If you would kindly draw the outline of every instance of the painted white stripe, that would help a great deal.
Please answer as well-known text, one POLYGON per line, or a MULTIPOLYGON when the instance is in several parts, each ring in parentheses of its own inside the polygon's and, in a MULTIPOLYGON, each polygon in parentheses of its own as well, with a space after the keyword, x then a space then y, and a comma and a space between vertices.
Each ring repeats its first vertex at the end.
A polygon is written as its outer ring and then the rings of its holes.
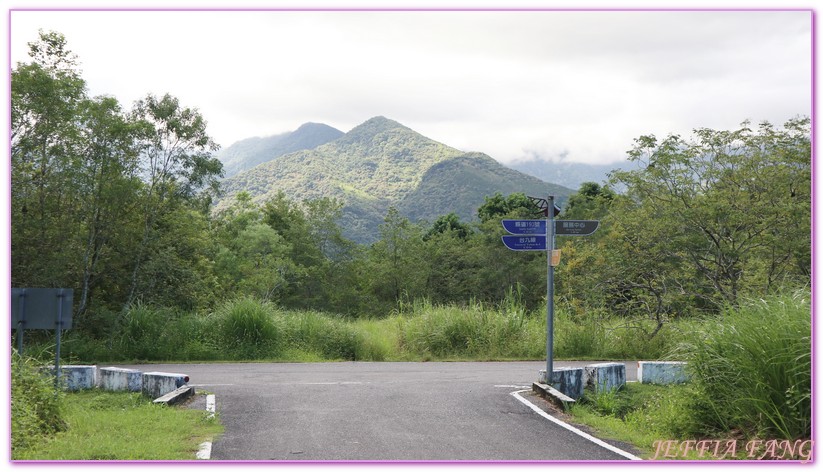
POLYGON ((516 398, 516 399, 543 417, 562 427, 567 430, 572 432, 608 450, 627 458, 631 460, 642 460, 642 459, 590 435, 550 415, 518 394, 530 390, 519 390, 510 394, 516 398))
POLYGON ((189 386, 194 387, 200 387, 219 386, 233 386, 236 384, 188 384, 189 386))
POLYGON ((216 404, 215 395, 211 394, 209 394, 206 398, 206 409, 208 413, 208 417, 214 417, 216 410, 216 404))
POLYGON ((316 382, 298 383, 292 385, 362 385, 364 382, 346 381, 340 382, 316 382))
POLYGON ((530 387, 527 385, 494 385, 495 388, 512 388, 525 389, 530 387))
POLYGON ((209 460, 211 455, 212 443, 210 442, 205 442, 200 444, 198 452, 196 454, 196 458, 200 460, 209 460))

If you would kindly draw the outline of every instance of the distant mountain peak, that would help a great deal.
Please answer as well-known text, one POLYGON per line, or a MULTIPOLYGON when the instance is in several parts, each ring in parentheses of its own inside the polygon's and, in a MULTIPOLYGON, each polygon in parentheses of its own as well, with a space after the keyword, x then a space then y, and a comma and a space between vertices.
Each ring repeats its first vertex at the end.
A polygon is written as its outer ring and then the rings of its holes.
POLYGON ((387 118, 383 116, 378 116, 371 118, 352 129, 348 134, 375 134, 395 129, 401 129, 411 131, 412 130, 396 121, 387 118))
POLYGON ((225 174, 227 178, 279 157, 285 154, 301 150, 311 149, 329 142, 342 136, 343 132, 325 124, 308 122, 303 124, 295 131, 264 137, 249 138, 235 143, 219 152, 216 156, 223 162, 225 174))

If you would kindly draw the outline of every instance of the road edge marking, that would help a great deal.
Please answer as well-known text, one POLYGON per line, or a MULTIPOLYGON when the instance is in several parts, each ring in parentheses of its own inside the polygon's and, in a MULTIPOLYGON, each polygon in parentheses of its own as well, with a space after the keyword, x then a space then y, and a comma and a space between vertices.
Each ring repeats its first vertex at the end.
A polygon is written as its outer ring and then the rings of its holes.
MULTIPOLYGON (((199 446, 199 448, 196 454, 196 459, 201 460, 211 460, 212 440, 203 442, 199 446)), ((206 410, 208 418, 214 418, 216 411, 216 398, 214 394, 208 394, 206 398, 206 410)))
POLYGON ((509 393, 519 401, 543 417, 571 432, 572 432, 606 449, 630 460, 638 460, 642 461, 643 459, 592 436, 550 415, 518 394, 531 390, 525 389, 509 393))
POLYGON ((196 454, 196 458, 199 460, 210 460, 212 445, 212 441, 208 441, 200 444, 199 449, 196 454))

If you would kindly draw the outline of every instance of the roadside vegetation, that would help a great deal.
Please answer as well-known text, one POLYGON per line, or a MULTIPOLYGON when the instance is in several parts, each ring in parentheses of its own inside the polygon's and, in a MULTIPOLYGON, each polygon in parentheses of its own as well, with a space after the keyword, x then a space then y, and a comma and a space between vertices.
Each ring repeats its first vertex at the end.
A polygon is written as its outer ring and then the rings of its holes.
POLYGON ((663 386, 628 384, 619 391, 596 394, 590 393, 570 411, 574 421, 588 425, 609 436, 632 444, 643 452, 645 458, 670 459, 717 459, 723 456, 729 441, 733 441, 737 449, 725 459, 749 459, 763 456, 799 460, 806 449, 798 446, 811 437, 811 336, 809 291, 802 291, 795 294, 748 302, 738 309, 726 309, 718 319, 691 322, 670 355, 689 362, 691 382, 683 385, 663 386), (660 443, 674 441, 667 458, 660 443), (702 455, 694 446, 701 441, 707 446, 702 455), (778 441, 778 446, 769 451, 769 440, 778 441), (691 447, 681 446, 691 440, 691 447))
POLYGON ((207 417, 204 411, 153 404, 151 400, 138 393, 107 392, 98 390, 71 392, 55 390, 53 377, 44 373, 36 361, 18 357, 13 360, 12 377, 12 427, 11 456, 12 460, 193 460, 201 442, 215 438, 223 431, 216 417, 207 417))

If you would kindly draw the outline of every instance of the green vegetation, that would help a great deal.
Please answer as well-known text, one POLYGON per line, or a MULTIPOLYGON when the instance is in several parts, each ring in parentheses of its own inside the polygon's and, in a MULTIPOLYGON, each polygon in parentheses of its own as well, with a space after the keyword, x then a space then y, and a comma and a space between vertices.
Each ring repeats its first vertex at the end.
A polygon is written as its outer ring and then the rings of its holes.
POLYGON ((95 391, 83 391, 63 395, 65 426, 62 432, 13 448, 12 460, 193 460, 201 442, 214 439, 223 430, 215 418, 208 418, 202 410, 197 410, 156 405, 139 394, 95 391))
POLYGON ((694 322, 675 352, 677 356, 689 362, 695 384, 704 403, 697 416, 703 431, 741 431, 750 436, 790 439, 811 437, 811 304, 808 290, 746 303, 738 309, 726 309, 718 318, 694 322))
POLYGON ((11 375, 11 445, 13 456, 16 451, 24 450, 32 447, 58 432, 63 431, 68 427, 65 417, 64 393, 55 391, 54 380, 42 374, 39 366, 31 359, 19 356, 13 352, 11 375))
MULTIPOLYGON (((63 337, 63 351, 70 362, 195 361, 232 361, 245 360, 301 361, 348 360, 380 361, 545 359, 546 307, 529 310, 513 291, 502 303, 492 304, 475 301, 465 305, 437 305, 423 299, 402 304, 392 315, 381 318, 352 318, 311 310, 289 310, 267 301, 245 297, 225 301, 213 309, 196 312, 184 312, 143 305, 135 305, 124 313, 121 324, 99 340, 81 332, 69 331, 63 337)), ((636 326, 629 325, 620 317, 590 317, 575 319, 560 307, 556 312, 555 333, 555 357, 563 359, 602 359, 659 358, 672 350, 682 338, 682 332, 692 326, 684 322, 671 323, 650 343, 636 337, 636 326)), ((48 359, 51 339, 44 337, 41 345, 37 343, 37 336, 30 336, 28 352, 41 352, 44 360, 48 359)))
MULTIPOLYGON (((743 444, 771 440, 787 441, 791 444, 811 438, 811 343, 809 291, 801 291, 792 296, 784 295, 745 303, 741 308, 725 310, 720 318, 700 321, 692 320, 680 326, 683 337, 671 354, 689 362, 692 380, 689 384, 678 386, 659 386, 631 384, 616 392, 589 394, 570 410, 574 419, 614 438, 631 443, 648 455, 653 456, 660 441, 669 441, 734 440, 741 443, 734 458, 748 458, 752 451, 744 449, 743 444)), ((696 450, 687 455, 677 454, 678 459, 701 459, 696 450)))
MULTIPOLYGON (((555 274, 555 355, 559 358, 663 358, 680 342, 676 355, 691 361, 695 369, 695 398, 705 398, 698 415, 703 433, 739 431, 791 438, 808 434, 810 405, 810 306, 786 296, 811 285, 811 120, 799 116, 781 125, 744 123, 736 131, 696 129, 691 137, 639 137, 629 152, 633 170, 614 172, 606 184, 584 183, 576 193, 508 173, 486 156, 464 153, 435 142, 380 116, 329 143, 283 156, 224 182, 230 196, 216 209, 222 171, 203 116, 174 97, 147 95, 127 111, 112 97, 90 97, 73 54, 60 33, 43 33, 30 46, 31 62, 16 64, 11 79, 11 285, 15 287, 62 287, 74 289, 74 329, 65 335, 65 357, 78 361, 151 360, 368 360, 540 358, 544 348, 546 254, 541 252, 512 253, 500 243, 502 218, 534 218, 536 209, 523 192, 540 195, 550 190, 564 206, 561 219, 600 219, 600 229, 589 238, 557 238, 563 256, 555 274), (349 230, 368 235, 369 245, 357 244, 343 235, 349 230), (746 301, 767 299, 760 309, 746 301)), ((22 413, 16 429, 32 436, 57 431, 62 423, 22 413)))

